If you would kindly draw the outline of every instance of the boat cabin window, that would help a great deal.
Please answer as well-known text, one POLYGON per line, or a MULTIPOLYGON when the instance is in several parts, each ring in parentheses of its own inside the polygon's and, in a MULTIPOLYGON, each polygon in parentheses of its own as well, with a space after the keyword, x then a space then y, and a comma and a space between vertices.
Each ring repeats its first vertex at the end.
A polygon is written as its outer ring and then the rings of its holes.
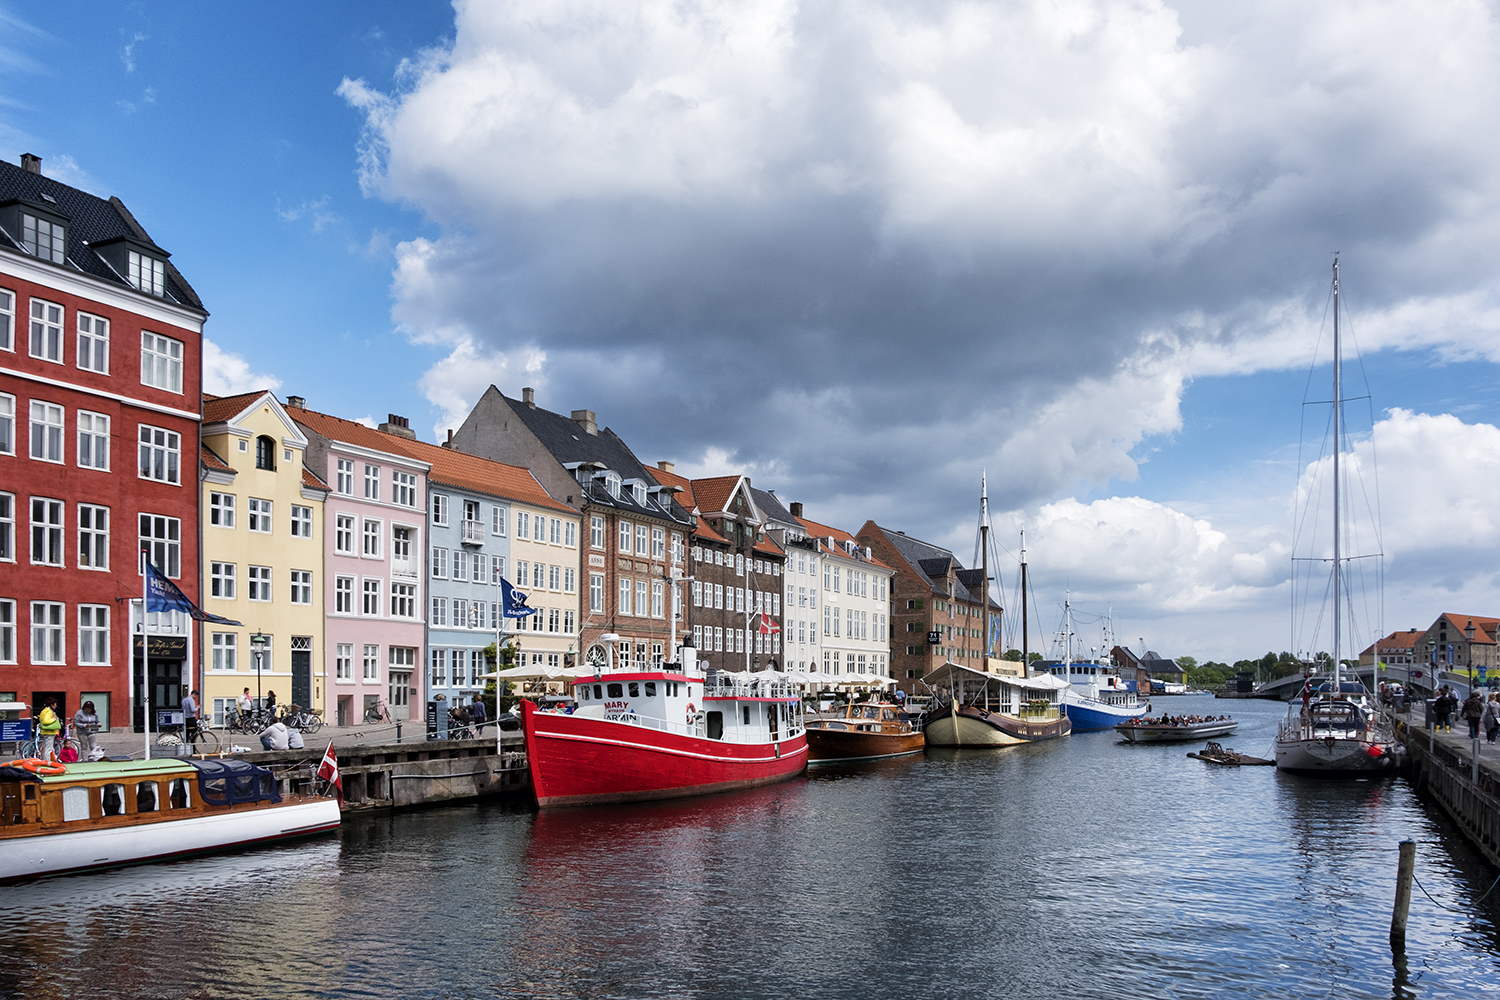
POLYGON ((645 697, 656 697, 656 682, 646 682, 644 686, 645 688, 645 697))
POLYGON ((609 698, 617 699, 623 696, 623 689, 621 683, 611 683, 607 685, 607 693, 609 698))
POLYGON ((64 821, 87 820, 90 815, 90 789, 83 786, 74 786, 63 789, 62 796, 64 821))
POLYGON ((101 803, 104 816, 114 816, 123 815, 125 811, 124 796, 124 784, 112 783, 104 785, 101 791, 101 803))
POLYGON ((706 734, 709 739, 722 739, 724 726, 723 719, 723 713, 719 711, 710 711, 706 713, 706 734))
POLYGON ((593 699, 603 699, 602 686, 596 683, 593 687, 593 699))
POLYGON ((640 691, 638 683, 634 682, 630 682, 628 685, 628 693, 631 698, 636 698, 640 696, 640 691))
POLYGON ((747 726, 750 724, 750 708, 748 705, 742 707, 743 717, 743 724, 747 726))
POLYGON ((188 809, 191 803, 188 781, 183 778, 176 778, 171 780, 169 788, 169 801, 171 809, 188 809))
POLYGON ((136 791, 137 813, 154 812, 158 811, 158 797, 157 782, 141 782, 136 785, 136 791))

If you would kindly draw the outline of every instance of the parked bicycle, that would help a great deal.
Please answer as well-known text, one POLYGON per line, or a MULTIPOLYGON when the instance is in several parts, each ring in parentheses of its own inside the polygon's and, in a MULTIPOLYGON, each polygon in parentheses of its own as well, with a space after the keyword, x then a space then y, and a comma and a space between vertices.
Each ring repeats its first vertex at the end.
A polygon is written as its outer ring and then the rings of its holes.
POLYGON ((386 704, 383 700, 370 705, 365 709, 363 722, 367 724, 380 723, 388 723, 393 721, 386 704))
POLYGON ((288 705, 281 717, 281 722, 289 728, 294 728, 307 735, 311 735, 317 732, 322 726, 321 709, 306 710, 297 705, 288 705))
POLYGON ((193 752, 200 754, 211 754, 220 752, 221 742, 218 735, 210 728, 208 719, 199 719, 189 734, 184 734, 184 726, 175 726, 163 727, 157 739, 158 745, 168 746, 189 744, 193 752))

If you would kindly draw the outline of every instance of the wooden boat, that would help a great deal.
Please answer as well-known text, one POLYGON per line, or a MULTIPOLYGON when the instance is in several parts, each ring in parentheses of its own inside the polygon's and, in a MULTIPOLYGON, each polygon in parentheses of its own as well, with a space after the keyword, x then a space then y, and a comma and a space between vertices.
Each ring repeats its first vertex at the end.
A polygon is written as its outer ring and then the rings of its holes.
POLYGON ((933 704, 922 720, 927 746, 1001 747, 1057 738, 1071 734, 1071 721, 1059 711, 1061 691, 1067 687, 1067 681, 1048 675, 1031 677, 983 672, 949 662, 928 673, 923 681, 934 691, 933 704))
POLYGON ((881 702, 849 703, 834 718, 809 720, 807 724, 808 763, 874 759, 918 753, 925 748, 925 738, 922 732, 900 718, 901 710, 896 704, 881 702))
POLYGON ((1132 720, 1114 727, 1116 732, 1121 734, 1125 741, 1133 743, 1188 742, 1229 734, 1238 727, 1238 721, 1227 719, 1198 722, 1175 722, 1156 720, 1132 720))
POLYGON ((787 680, 711 671, 696 676, 690 647, 683 647, 684 662, 657 669, 608 672, 576 681, 572 687, 579 708, 572 714, 538 709, 531 701, 523 702, 523 727, 533 789, 539 808, 603 804, 694 796, 785 781, 805 772, 808 751, 799 690, 787 680))
POLYGON ((1242 754, 1230 748, 1222 747, 1218 742, 1209 741, 1202 752, 1189 752, 1186 756, 1211 763, 1229 766, 1274 766, 1275 761, 1242 754))
POLYGON ((281 796, 271 772, 242 760, 154 760, 76 763, 65 765, 0 766, 0 883, 42 876, 148 862, 326 833, 338 829, 341 814, 336 799, 322 796, 281 796))

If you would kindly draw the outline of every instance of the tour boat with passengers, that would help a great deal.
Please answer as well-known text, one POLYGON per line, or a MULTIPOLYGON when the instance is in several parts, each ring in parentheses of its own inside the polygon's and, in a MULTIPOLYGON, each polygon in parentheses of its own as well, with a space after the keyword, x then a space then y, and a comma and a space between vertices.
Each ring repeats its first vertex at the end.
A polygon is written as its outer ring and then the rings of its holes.
POLYGON ((1130 719, 1116 726, 1115 731, 1121 735, 1126 743, 1142 743, 1194 742, 1228 734, 1236 730, 1239 722, 1229 717, 1200 718, 1195 716, 1183 717, 1164 716, 1157 718, 1130 719))
POLYGON ((281 795, 271 771, 236 759, 154 759, 60 764, 31 760, 0 766, 0 883, 57 874, 113 867, 249 846, 331 832, 340 826, 340 808, 335 798, 315 795, 281 795))
POLYGON ((902 718, 901 706, 880 701, 850 702, 832 717, 807 721, 807 736, 810 763, 824 763, 884 758, 919 753, 925 748, 925 737, 921 730, 902 718))
POLYGON ((802 774, 807 764, 807 743, 799 689, 782 675, 696 671, 695 649, 682 646, 679 661, 648 669, 605 670, 573 681, 574 710, 544 709, 524 700, 522 719, 532 785, 539 808, 592 805, 693 796, 774 783, 802 774))

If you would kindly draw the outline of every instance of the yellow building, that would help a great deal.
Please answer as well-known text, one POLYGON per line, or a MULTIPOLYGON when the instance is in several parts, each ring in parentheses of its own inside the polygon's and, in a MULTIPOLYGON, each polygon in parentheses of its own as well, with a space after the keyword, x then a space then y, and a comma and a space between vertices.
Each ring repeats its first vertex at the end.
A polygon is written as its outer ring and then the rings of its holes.
POLYGON ((244 623, 242 627, 201 624, 202 705, 218 725, 246 687, 253 701, 275 692, 277 705, 321 706, 325 692, 322 518, 329 487, 303 466, 307 438, 270 391, 223 397, 204 396, 201 459, 202 608, 209 613, 244 623), (265 640, 259 657, 251 637, 258 635, 265 640))

